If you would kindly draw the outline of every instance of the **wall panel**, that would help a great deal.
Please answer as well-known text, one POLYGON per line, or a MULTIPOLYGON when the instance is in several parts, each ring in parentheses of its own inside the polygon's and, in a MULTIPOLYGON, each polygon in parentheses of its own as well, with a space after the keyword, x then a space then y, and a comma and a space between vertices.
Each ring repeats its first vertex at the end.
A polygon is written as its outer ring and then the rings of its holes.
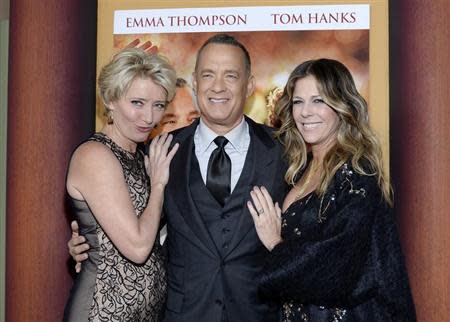
POLYGON ((391 71, 391 168, 396 190, 396 207, 404 250, 419 321, 430 322, 448 321, 450 316, 450 151, 450 42, 450 11, 447 0, 426 1, 414 0, 390 1, 391 71))
POLYGON ((66 243, 70 235, 64 204, 66 167, 71 153, 77 143, 94 129, 96 33, 96 1, 86 0, 49 0, 44 2, 31 0, 16 0, 11 3, 10 31, 8 124, 7 167, 6 280, 6 321, 61 321, 64 305, 72 282, 66 262, 68 258, 66 243))

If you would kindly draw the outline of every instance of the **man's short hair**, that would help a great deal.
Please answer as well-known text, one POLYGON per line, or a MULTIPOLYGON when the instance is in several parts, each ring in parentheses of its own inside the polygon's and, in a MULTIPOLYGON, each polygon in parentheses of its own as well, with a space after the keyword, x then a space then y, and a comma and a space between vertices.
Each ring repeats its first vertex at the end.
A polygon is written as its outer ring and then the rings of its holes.
POLYGON ((210 44, 222 44, 234 46, 240 48, 244 54, 246 72, 249 76, 251 73, 251 61, 249 53, 245 46, 235 38, 231 35, 220 33, 222 34, 217 34, 207 39, 197 52, 195 67, 195 71, 197 71, 198 61, 199 63, 199 58, 204 48, 210 44))

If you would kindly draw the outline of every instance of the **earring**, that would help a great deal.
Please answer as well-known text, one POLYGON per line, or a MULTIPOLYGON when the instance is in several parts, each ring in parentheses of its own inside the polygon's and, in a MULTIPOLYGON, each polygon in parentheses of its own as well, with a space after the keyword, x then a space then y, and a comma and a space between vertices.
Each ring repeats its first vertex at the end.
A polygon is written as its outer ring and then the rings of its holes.
POLYGON ((113 113, 112 111, 108 111, 107 114, 107 124, 113 124, 113 113))

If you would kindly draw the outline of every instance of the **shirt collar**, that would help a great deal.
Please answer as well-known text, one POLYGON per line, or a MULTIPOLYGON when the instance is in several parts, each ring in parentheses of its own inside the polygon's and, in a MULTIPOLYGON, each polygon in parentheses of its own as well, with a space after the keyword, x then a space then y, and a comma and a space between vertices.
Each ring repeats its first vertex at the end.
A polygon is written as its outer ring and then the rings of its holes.
MULTIPOLYGON (((249 128, 247 123, 243 117, 240 123, 235 127, 231 131, 224 135, 228 140, 231 145, 237 152, 241 153, 245 153, 245 135, 249 133, 249 128)), ((210 146, 218 135, 212 130, 203 122, 201 117, 199 123, 197 130, 199 141, 198 140, 199 145, 198 147, 202 153, 206 151, 210 146)))

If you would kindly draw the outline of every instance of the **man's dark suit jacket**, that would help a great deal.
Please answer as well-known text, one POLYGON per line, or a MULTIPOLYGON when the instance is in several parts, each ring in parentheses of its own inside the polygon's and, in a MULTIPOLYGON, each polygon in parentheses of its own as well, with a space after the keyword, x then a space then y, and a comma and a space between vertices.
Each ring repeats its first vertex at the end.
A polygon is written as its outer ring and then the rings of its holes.
POLYGON ((214 201, 202 181, 194 148, 194 134, 199 121, 174 133, 174 141, 180 143, 180 147, 171 163, 171 175, 165 192, 164 211, 168 225, 168 298, 165 318, 167 322, 182 321, 202 322, 277 321, 279 309, 276 304, 266 302, 258 293, 256 276, 260 273, 264 258, 268 252, 258 238, 251 215, 245 203, 250 199, 250 190, 255 186, 266 186, 274 201, 281 203, 287 190, 283 178, 286 169, 282 156, 282 147, 273 137, 272 130, 268 127, 254 122, 246 117, 250 134, 250 144, 243 171, 229 202, 232 206, 226 206, 222 209, 218 204, 212 208, 214 201), (225 248, 218 244, 222 237, 216 228, 221 226, 230 237, 225 248))

